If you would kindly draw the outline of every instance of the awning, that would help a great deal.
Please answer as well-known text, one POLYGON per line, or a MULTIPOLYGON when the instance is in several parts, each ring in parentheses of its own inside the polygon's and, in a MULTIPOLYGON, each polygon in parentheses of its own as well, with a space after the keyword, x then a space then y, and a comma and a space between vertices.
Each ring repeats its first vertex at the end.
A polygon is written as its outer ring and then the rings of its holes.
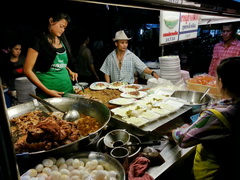
POLYGON ((208 25, 217 24, 229 22, 235 22, 240 21, 240 18, 235 18, 223 16, 214 16, 204 15, 200 15, 199 23, 198 24, 199 26, 204 25, 208 25))
POLYGON ((165 10, 183 12, 193 13, 200 14, 218 16, 236 17, 240 17, 240 3, 235 0, 228 0, 230 1, 222 0, 68 0, 70 1, 74 1, 92 3, 101 4, 114 5, 126 7, 139 8, 143 9, 160 10, 165 10))

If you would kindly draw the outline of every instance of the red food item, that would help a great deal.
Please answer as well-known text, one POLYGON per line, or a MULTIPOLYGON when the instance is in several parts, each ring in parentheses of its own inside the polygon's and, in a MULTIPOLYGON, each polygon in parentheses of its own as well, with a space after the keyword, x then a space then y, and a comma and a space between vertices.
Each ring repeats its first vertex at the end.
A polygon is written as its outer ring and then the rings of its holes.
POLYGON ((201 75, 197 75, 192 78, 189 79, 188 82, 196 84, 206 85, 209 86, 216 87, 216 77, 208 75, 209 74, 199 74, 201 75))

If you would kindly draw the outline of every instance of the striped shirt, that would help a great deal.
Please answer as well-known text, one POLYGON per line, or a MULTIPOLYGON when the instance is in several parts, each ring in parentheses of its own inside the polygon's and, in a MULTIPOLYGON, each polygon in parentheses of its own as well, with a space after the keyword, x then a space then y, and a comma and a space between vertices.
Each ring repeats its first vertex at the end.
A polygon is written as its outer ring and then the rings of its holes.
POLYGON ((107 56, 101 68, 100 69, 103 73, 109 75, 111 79, 111 82, 119 81, 126 82, 131 84, 134 83, 135 79, 134 77, 134 73, 137 72, 140 74, 147 68, 146 64, 141 61, 135 54, 128 50, 126 52, 124 56, 121 69, 119 68, 116 54, 116 50, 114 50, 107 56))
POLYGON ((240 41, 236 39, 231 42, 231 43, 228 47, 224 47, 224 42, 217 43, 214 47, 212 60, 209 69, 209 75, 216 76, 216 69, 217 67, 223 59, 230 57, 240 56, 240 41))

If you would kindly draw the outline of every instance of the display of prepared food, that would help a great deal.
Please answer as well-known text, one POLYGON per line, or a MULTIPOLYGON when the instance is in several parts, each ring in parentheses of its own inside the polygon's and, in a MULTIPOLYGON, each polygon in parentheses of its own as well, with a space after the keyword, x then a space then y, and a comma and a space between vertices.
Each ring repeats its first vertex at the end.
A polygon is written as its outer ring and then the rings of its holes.
POLYGON ((48 117, 41 113, 43 112, 38 110, 33 111, 29 112, 17 117, 10 119, 10 127, 14 144, 15 152, 18 154, 26 152, 34 152, 44 150, 48 150, 64 145, 69 144, 82 138, 93 132, 97 131, 101 126, 97 120, 93 117, 81 114, 81 118, 73 122, 69 122, 62 119, 63 113, 57 112, 52 113, 48 113, 48 117))
POLYGON ((140 100, 136 100, 133 104, 125 106, 118 107, 110 110, 115 115, 121 117, 122 120, 126 122, 134 125, 139 127, 153 121, 159 120, 159 118, 164 117, 170 114, 171 113, 175 112, 181 108, 184 104, 181 100, 179 100, 176 98, 166 97, 158 95, 154 96, 155 95, 151 95, 144 98, 140 100))
POLYGON ((221 96, 217 89, 216 82, 216 78, 207 74, 199 74, 201 75, 197 75, 192 78, 191 78, 186 81, 187 85, 187 89, 189 90, 201 92, 205 92, 206 90, 206 89, 210 88, 210 91, 208 93, 216 98, 222 97, 221 96))
POLYGON ((28 170, 21 176, 21 180, 31 179, 52 180, 62 180, 69 179, 73 180, 88 179, 101 180, 105 179, 118 180, 125 180, 125 174, 124 170, 119 162, 115 159, 108 155, 104 153, 96 152, 83 152, 81 153, 76 153, 72 155, 68 155, 67 157, 63 157, 55 158, 53 157, 45 158, 34 167, 28 170))
POLYGON ((104 82, 95 82, 90 85, 90 89, 95 90, 102 90, 108 88, 109 84, 110 83, 104 82))
POLYGON ((121 86, 119 89, 120 91, 125 92, 138 91, 142 89, 142 86, 138 84, 129 84, 127 85, 121 86))
POLYGON ((111 84, 108 86, 108 88, 113 89, 119 89, 120 87, 128 84, 127 82, 116 81, 116 82, 109 83, 111 84))
POLYGON ((109 101, 113 99, 120 98, 121 91, 120 91, 117 89, 106 89, 99 91, 95 91, 88 88, 83 91, 85 92, 81 91, 77 93, 85 98, 95 100, 104 104, 105 105, 110 109, 117 107, 118 106, 114 104, 110 104, 109 101))
POLYGON ((146 96, 147 96, 147 92, 141 91, 132 91, 128 92, 124 92, 120 94, 121 97, 126 98, 136 98, 137 99, 142 98, 146 96))

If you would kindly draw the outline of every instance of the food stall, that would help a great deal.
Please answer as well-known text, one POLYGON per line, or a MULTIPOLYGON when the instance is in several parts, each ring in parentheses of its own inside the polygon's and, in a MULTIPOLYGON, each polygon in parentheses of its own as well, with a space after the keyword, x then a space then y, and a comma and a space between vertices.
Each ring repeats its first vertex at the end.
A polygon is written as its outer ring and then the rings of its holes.
MULTIPOLYGON (((108 132, 117 129, 125 130, 141 142, 145 142, 160 141, 160 144, 151 146, 155 148, 160 154, 162 161, 157 160, 157 164, 153 164, 148 168, 147 172, 155 179, 164 175, 166 171, 173 167, 180 162, 184 163, 184 158, 191 158, 195 148, 182 149, 168 138, 167 134, 169 134, 170 130, 190 121, 189 117, 192 115, 192 106, 186 106, 180 101, 168 96, 174 91, 159 91, 159 89, 150 88, 149 86, 136 84, 131 86, 127 84, 119 86, 120 82, 109 84, 102 82, 95 82, 83 91, 76 88, 76 95, 69 94, 70 98, 50 98, 46 100, 61 109, 65 109, 70 107, 74 107, 83 114, 90 114, 103 122, 100 130, 70 144, 47 150, 42 149, 35 152, 18 152, 22 150, 17 148, 17 161, 21 174, 34 167, 46 158, 53 157, 58 158, 63 157, 68 158, 72 153, 79 154, 82 158, 82 153, 97 152, 106 154, 110 153, 104 148, 103 139, 108 132), (138 114, 134 115, 133 111, 129 114, 130 119, 125 119, 124 116, 135 108, 137 107, 138 114), (140 93, 138 95, 129 93, 131 88, 138 88, 140 93), (144 112, 142 108, 146 108, 146 104, 150 110, 144 112), (105 86, 97 86, 101 83, 105 86), (108 115, 111 110, 111 117, 108 115), (158 94, 154 94, 155 89, 158 94), (131 98, 136 98, 133 102, 131 98), (163 109, 159 109, 160 105, 163 109), (141 118, 139 115, 141 111, 141 118)), ((36 109, 47 113, 47 108, 41 104, 36 104, 35 101, 12 107, 7 110, 11 121, 16 116, 18 121, 23 114, 26 122, 27 117, 26 112, 33 113, 36 109)), ((143 151, 143 148, 147 146, 142 146, 142 150, 138 148, 135 154, 136 149, 132 148, 129 157, 129 164, 143 151), (136 156, 132 157, 133 154, 136 156)), ((35 119, 32 114, 31 119, 35 119)), ((103 159, 109 158, 108 156, 103 159)), ((113 167, 118 165, 114 164, 113 167)))
MULTIPOLYGON (((178 108, 178 109, 167 115, 162 117, 158 117, 151 122, 149 122, 145 125, 138 125, 124 122, 122 118, 115 114, 113 114, 110 120, 107 124, 106 129, 102 127, 101 138, 108 132, 113 129, 125 129, 140 138, 141 141, 154 140, 161 140, 161 145, 156 147, 159 151, 165 162, 159 165, 154 166, 149 168, 147 172, 155 179, 160 178, 165 172, 176 164, 184 160, 185 157, 193 156, 192 155, 194 148, 184 149, 179 148, 176 144, 172 143, 165 135, 172 129, 190 121, 190 117, 192 114, 192 107, 183 105, 178 108)), ((35 159, 28 159, 28 154, 25 156, 23 156, 22 163, 17 161, 11 148, 13 148, 10 143, 6 141, 6 138, 10 139, 9 131, 7 131, 9 124, 5 123, 5 127, 1 126, 2 128, 6 128, 5 131, 1 131, 1 143, 6 150, 4 152, 4 157, 8 157, 5 161, 1 161, 1 174, 7 179, 16 179, 19 173, 18 167, 22 173, 28 168, 38 161, 35 159), (3 168, 5 164, 8 164, 8 172, 3 168)), ((130 1, 133 6, 145 8, 160 9, 183 10, 189 12, 203 12, 211 14, 215 14, 217 10, 213 11, 214 8, 207 10, 197 7, 193 9, 194 6, 185 5, 177 6, 178 5, 170 7, 171 3, 163 1, 157 3, 154 1, 130 1)), ((4 105, 5 101, 2 94, 1 99, 2 104, 1 109, 3 120, 6 123, 9 119, 9 115, 7 113, 8 111, 4 105)), ((74 149, 74 151, 96 151, 96 142, 89 144, 89 146, 78 148, 80 149, 74 149)), ((236 17, 240 16, 238 14, 223 10, 220 14, 236 17)), ((109 105, 108 109, 113 109, 118 108, 119 104, 113 103, 109 105)), ((87 96, 87 91, 94 92, 99 92, 103 90, 99 91, 95 89, 96 90, 87 90, 84 92, 87 96)), ((84 1, 84 0, 80 2, 90 2, 94 3, 96 1, 84 1)), ((124 5, 130 6, 126 1, 121 1, 127 3, 124 5)), ((119 5, 120 5, 119 1, 114 1, 119 5)), ((116 96, 116 98, 120 96, 120 92, 116 96)), ((92 96, 95 98, 98 96, 96 94, 92 96)), ((106 1, 101 3, 105 3, 109 4, 110 3, 106 1)), ((69 153, 71 152, 64 151, 64 153, 69 153)), ((152 116, 146 115, 147 118, 152 116)), ((44 108, 40 104, 39 107, 44 108)), ((72 150, 67 148, 66 148, 66 150, 72 150)), ((51 155, 55 154, 54 151, 51 155)), ((76 98, 82 98, 81 96, 76 98)), ((29 105, 31 106, 35 108, 35 106, 29 105)), ((96 138, 100 140, 100 137, 96 138)), ((110 101, 108 99, 107 103, 110 101)), ((61 153, 58 155, 62 155, 61 153)))

